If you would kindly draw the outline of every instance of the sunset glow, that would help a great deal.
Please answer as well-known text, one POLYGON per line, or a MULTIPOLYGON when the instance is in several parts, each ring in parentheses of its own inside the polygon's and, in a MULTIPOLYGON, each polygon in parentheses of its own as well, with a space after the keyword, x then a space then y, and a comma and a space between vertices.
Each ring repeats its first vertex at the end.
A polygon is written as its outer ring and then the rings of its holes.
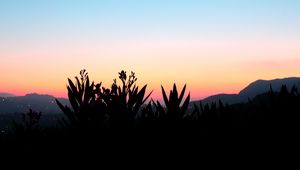
POLYGON ((250 1, 230 0, 167 0, 163 1, 157 0, 146 1, 134 0, 73 1, 69 0, 47 0, 43 1, 33 0, 24 1, 12 0, 2 0, 0 5, 0 91, 21 95, 34 92, 53 95, 57 97, 66 97, 66 90, 67 78, 75 78, 81 69, 86 69, 89 73, 91 79, 97 82, 103 82, 104 86, 110 86, 114 78, 118 78, 118 72, 123 70, 136 72, 139 85, 148 84, 149 91, 154 90, 152 98, 161 99, 161 85, 169 89, 175 82, 180 89, 187 83, 187 91, 191 92, 192 99, 198 99, 218 93, 238 93, 241 89, 257 79, 269 79, 300 76, 300 0, 254 0, 250 1))

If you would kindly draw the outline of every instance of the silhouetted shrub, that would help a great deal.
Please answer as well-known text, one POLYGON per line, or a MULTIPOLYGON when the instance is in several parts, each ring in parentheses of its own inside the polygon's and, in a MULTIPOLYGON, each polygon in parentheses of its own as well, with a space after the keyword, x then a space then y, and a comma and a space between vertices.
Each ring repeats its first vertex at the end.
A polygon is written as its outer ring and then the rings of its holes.
POLYGON ((142 127, 153 128, 174 128, 177 126, 183 127, 180 125, 182 125, 184 120, 189 120, 192 116, 193 115, 187 113, 187 111, 189 104, 190 98, 190 94, 183 100, 185 94, 186 86, 186 84, 183 88, 180 94, 178 93, 177 88, 175 83, 172 90, 170 91, 169 98, 168 98, 163 86, 161 88, 164 101, 164 106, 158 101, 154 102, 153 100, 145 107, 142 110, 142 114, 139 120, 142 127))
POLYGON ((90 83, 88 73, 84 70, 80 70, 80 78, 75 77, 76 81, 76 86, 69 78, 68 81, 69 85, 67 87, 68 92, 68 96, 72 109, 67 106, 63 106, 57 99, 56 101, 58 105, 65 115, 67 119, 63 119, 60 123, 63 127, 74 129, 86 131, 83 129, 90 129, 88 130, 96 129, 100 129, 104 126, 106 106, 104 102, 100 98, 99 94, 101 85, 101 83, 95 85, 94 82, 90 83))
POLYGON ((22 114, 22 121, 20 122, 13 121, 13 136, 15 140, 9 142, 14 142, 12 149, 19 150, 23 150, 27 152, 38 149, 40 146, 41 140, 43 136, 44 135, 43 130, 39 125, 39 121, 41 117, 41 112, 37 112, 32 110, 33 109, 29 109, 29 112, 25 114, 22 114))
POLYGON ((67 86, 69 100, 73 109, 71 109, 67 106, 63 106, 57 99, 57 103, 68 119, 69 120, 63 120, 63 125, 74 128, 84 129, 88 127, 93 129, 98 128, 123 128, 134 127, 138 112, 139 112, 142 105, 144 104, 151 94, 145 96, 147 84, 140 89, 136 84, 137 79, 133 71, 128 77, 125 71, 121 71, 119 74, 119 78, 122 84, 118 86, 116 78, 110 88, 101 87, 101 83, 94 85, 94 82, 90 83, 88 75, 85 70, 80 71, 81 78, 75 77, 77 83, 75 87, 74 83, 68 78, 69 85, 67 86))
POLYGON ((125 145, 124 141, 133 141, 137 143, 134 139, 138 139, 137 134, 151 134, 145 132, 154 132, 154 138, 163 137, 172 133, 176 136, 180 134, 191 134, 197 137, 204 134, 209 135, 215 135, 238 136, 252 134, 259 136, 274 135, 296 135, 299 131, 300 96, 296 87, 293 87, 290 91, 283 85, 280 92, 274 92, 271 86, 269 92, 259 95, 245 103, 229 105, 224 105, 222 101, 214 102, 209 104, 195 103, 193 108, 189 107, 190 99, 190 93, 185 98, 186 84, 179 93, 175 83, 168 96, 163 86, 161 87, 163 100, 163 104, 158 101, 146 103, 152 92, 146 96, 146 91, 147 85, 143 85, 141 89, 136 84, 137 79, 134 72, 129 75, 124 71, 119 72, 119 82, 115 79, 110 88, 102 87, 101 83, 90 82, 88 74, 85 70, 82 70, 79 77, 75 77, 75 82, 68 78, 68 98, 72 107, 64 106, 56 99, 58 105, 66 117, 59 122, 61 126, 49 128, 40 128, 39 123, 41 113, 30 110, 27 114, 23 114, 22 121, 13 123, 14 130, 12 134, 1 134, 1 145, 11 145, 11 148, 19 149, 27 151, 34 150, 40 150, 39 148, 44 147, 44 149, 52 150, 50 146, 63 150, 76 151, 87 148, 93 150, 97 147, 103 149, 112 142, 111 146, 125 145), (115 141, 113 136, 117 136, 115 141), (96 139, 100 136, 100 140, 96 139))

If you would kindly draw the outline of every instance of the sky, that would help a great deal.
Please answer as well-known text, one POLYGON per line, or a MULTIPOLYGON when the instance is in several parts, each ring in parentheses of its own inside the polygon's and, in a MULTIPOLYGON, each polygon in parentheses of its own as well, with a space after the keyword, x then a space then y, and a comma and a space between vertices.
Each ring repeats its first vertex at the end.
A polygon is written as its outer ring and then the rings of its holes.
POLYGON ((0 92, 7 92, 20 95, 34 92, 44 94, 49 94, 59 97, 66 97, 67 78, 73 79, 81 69, 86 69, 89 73, 91 79, 97 82, 103 82, 104 86, 110 86, 114 78, 118 78, 118 72, 123 70, 136 72, 139 86, 148 84, 148 90, 154 90, 152 97, 156 99, 161 98, 161 85, 169 89, 175 82, 181 89, 185 83, 193 99, 200 99, 207 96, 219 93, 237 93, 250 83, 258 79, 270 79, 288 77, 300 77, 300 0, 158 0, 42 0, 0 0, 0 92))

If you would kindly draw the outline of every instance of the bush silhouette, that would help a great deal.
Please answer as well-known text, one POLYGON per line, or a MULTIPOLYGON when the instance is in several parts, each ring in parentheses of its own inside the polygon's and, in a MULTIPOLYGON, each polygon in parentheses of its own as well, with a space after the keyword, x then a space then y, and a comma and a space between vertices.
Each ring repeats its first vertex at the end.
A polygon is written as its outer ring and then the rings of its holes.
POLYGON ((69 85, 67 86, 69 99, 72 109, 57 102, 59 106, 66 115, 67 120, 62 120, 62 124, 66 127, 81 129, 90 129, 89 131, 97 129, 113 128, 122 129, 148 127, 171 127, 192 125, 197 128, 231 128, 236 127, 263 128, 268 127, 291 126, 292 118, 295 117, 294 111, 299 110, 299 94, 294 86, 290 93, 284 85, 279 93, 274 93, 270 86, 270 92, 260 95, 244 104, 224 105, 221 100, 217 103, 213 102, 209 105, 207 104, 203 106, 201 102, 199 106, 194 103, 194 110, 189 109, 190 94, 184 99, 186 88, 185 84, 181 92, 178 91, 175 83, 168 96, 163 86, 161 86, 163 100, 164 104, 162 104, 158 101, 150 101, 146 106, 145 103, 150 96, 152 92, 146 96, 146 92, 147 84, 140 89, 136 84, 137 79, 134 72, 129 75, 124 71, 119 72, 119 79, 121 84, 119 85, 116 78, 110 88, 101 87, 101 83, 95 84, 90 82, 87 72, 83 69, 80 73, 80 78, 75 77, 77 83, 73 83, 69 78, 68 81, 69 85))
POLYGON ((44 133, 43 129, 39 126, 39 122, 42 115, 42 113, 40 112, 32 111, 34 110, 30 109, 29 110, 26 114, 22 114, 22 121, 20 122, 13 121, 13 133, 15 141, 9 141, 15 145, 12 149, 19 150, 27 151, 28 152, 34 150, 35 150, 40 147, 41 140, 44 135, 44 133))
POLYGON ((198 137, 202 135, 226 135, 226 137, 232 137, 252 134, 254 136, 281 136, 285 135, 294 136, 299 132, 300 96, 296 87, 293 87, 290 91, 284 84, 279 92, 274 92, 270 85, 270 91, 266 93, 258 95, 246 103, 242 103, 230 105, 225 104, 221 101, 213 102, 209 104, 195 103, 193 109, 190 105, 190 93, 185 98, 186 86, 179 92, 175 83, 169 94, 167 94, 163 86, 161 86, 163 102, 153 101, 147 102, 153 92, 146 94, 147 84, 139 88, 136 83, 137 79, 134 72, 128 75, 125 71, 119 72, 118 82, 116 78, 109 88, 102 87, 102 83, 95 83, 90 81, 88 74, 85 70, 81 70, 79 77, 75 77, 75 81, 68 79, 67 89, 70 106, 63 106, 57 99, 56 101, 59 108, 63 111, 65 118, 59 122, 61 126, 45 128, 40 128, 39 123, 42 113, 31 110, 26 114, 23 114, 23 118, 21 123, 13 122, 14 131, 7 135, 1 134, 1 144, 4 148, 10 144, 9 150, 12 148, 24 150, 42 150, 39 148, 53 150, 44 146, 52 146, 60 150, 64 150, 77 151, 81 149, 88 149, 93 150, 98 147, 104 150, 106 146, 129 146, 124 143, 126 141, 132 145, 138 143, 139 135, 143 134, 148 135, 156 139, 173 134, 177 136, 184 134, 192 134, 192 136, 198 137))
POLYGON ((133 71, 128 77, 125 71, 121 71, 119 74, 119 78, 121 81, 121 85, 118 85, 115 78, 113 85, 112 83, 111 89, 107 89, 103 88, 103 92, 99 92, 108 109, 109 123, 112 127, 124 127, 122 128, 130 127, 134 127, 136 121, 140 110, 142 106, 147 100, 150 96, 152 92, 146 96, 145 96, 147 85, 144 85, 139 91, 139 87, 136 84, 137 79, 133 71))
POLYGON ((69 78, 68 80, 69 84, 67 88, 68 90, 68 97, 72 107, 72 110, 68 106, 64 106, 56 99, 58 105, 64 113, 69 121, 63 120, 63 125, 74 128, 93 128, 91 129, 99 128, 133 128, 139 111, 142 106, 150 96, 152 92, 146 96, 145 96, 147 85, 144 85, 139 91, 139 88, 136 84, 137 79, 133 71, 128 77, 125 71, 121 71, 119 74, 119 78, 122 84, 118 86, 116 78, 110 88, 101 87, 101 83, 94 85, 93 81, 90 85, 89 77, 85 70, 80 71, 80 79, 75 77, 77 84, 75 85, 69 78))
POLYGON ((163 86, 161 86, 164 103, 164 107, 159 101, 154 102, 153 100, 145 107, 144 107, 142 111, 142 115, 139 120, 142 125, 142 127, 153 128, 174 128, 177 126, 181 126, 184 120, 185 120, 192 116, 188 114, 187 111, 189 104, 190 98, 190 94, 184 99, 185 92, 186 88, 186 84, 184 86, 180 94, 179 94, 175 83, 173 87, 173 88, 170 92, 169 97, 167 97, 167 95, 163 86))
POLYGON ((105 120, 105 104, 100 98, 99 94, 101 83, 95 85, 95 82, 90 83, 88 73, 84 70, 80 70, 80 78, 75 77, 76 81, 76 86, 69 78, 68 81, 69 85, 67 86, 68 94, 68 98, 72 107, 72 109, 67 106, 63 106, 57 99, 56 101, 58 105, 65 115, 68 120, 64 119, 59 123, 62 125, 69 128, 86 129, 86 128, 91 129, 97 129, 102 128, 105 120))
MULTIPOLYGON (((186 88, 186 86, 185 84, 179 96, 177 89, 176 84, 173 85, 173 90, 170 91, 169 98, 168 98, 164 89, 162 85, 161 89, 162 87, 162 93, 164 101, 166 107, 166 111, 167 119, 174 120, 180 120, 185 118, 187 109, 188 109, 189 104, 190 100, 190 94, 188 94, 188 95, 184 101, 183 100, 186 88), (182 102, 182 106, 181 104, 182 102)), ((161 106, 160 104, 157 106, 161 106)))

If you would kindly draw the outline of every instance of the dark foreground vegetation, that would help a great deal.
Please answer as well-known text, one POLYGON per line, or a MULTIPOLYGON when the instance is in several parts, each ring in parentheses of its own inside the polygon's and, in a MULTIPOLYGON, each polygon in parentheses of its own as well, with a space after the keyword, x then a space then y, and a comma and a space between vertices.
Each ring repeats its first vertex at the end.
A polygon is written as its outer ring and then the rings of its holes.
POLYGON ((129 148, 133 146, 143 148, 154 145, 161 146, 168 145, 168 142, 179 144, 182 139, 185 145, 190 142, 209 138, 236 137, 273 137, 294 136, 299 134, 300 97, 297 88, 288 89, 284 84, 280 92, 273 92, 271 85, 269 92, 259 95, 245 103, 229 105, 221 101, 204 105, 200 102, 191 107, 190 102, 190 95, 186 93, 186 85, 180 91, 175 84, 169 94, 161 86, 163 102, 150 100, 151 93, 147 93, 145 84, 141 89, 136 83, 137 79, 134 73, 128 74, 124 71, 119 72, 119 81, 115 80, 110 88, 105 88, 100 83, 96 84, 90 81, 87 72, 82 70, 79 77, 75 77, 75 81, 68 79, 68 97, 71 104, 71 108, 62 104, 57 100, 57 104, 64 114, 64 118, 58 121, 55 127, 41 127, 39 121, 43 114, 32 110, 23 115, 22 122, 13 122, 13 132, 1 132, 0 140, 0 150, 11 152, 53 152, 62 151, 66 153, 71 151, 75 152, 97 150, 109 150, 113 148, 129 148))

